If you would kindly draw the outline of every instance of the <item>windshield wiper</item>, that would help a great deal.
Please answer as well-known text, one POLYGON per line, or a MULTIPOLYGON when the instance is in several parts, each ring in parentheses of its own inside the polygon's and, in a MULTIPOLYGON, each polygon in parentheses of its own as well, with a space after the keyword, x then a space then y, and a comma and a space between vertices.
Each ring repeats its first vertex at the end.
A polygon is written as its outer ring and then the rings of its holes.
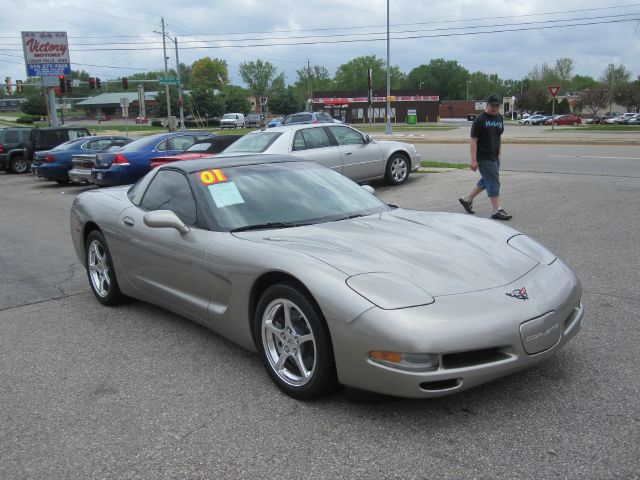
POLYGON ((231 230, 231 233, 253 230, 266 229, 276 229, 289 228, 307 225, 311 225, 308 223, 298 223, 276 222, 270 222, 268 223, 258 224, 252 225, 248 225, 231 230))
POLYGON ((352 219, 356 218, 363 217, 366 215, 360 214, 353 214, 351 215, 333 220, 331 221, 339 221, 352 219))

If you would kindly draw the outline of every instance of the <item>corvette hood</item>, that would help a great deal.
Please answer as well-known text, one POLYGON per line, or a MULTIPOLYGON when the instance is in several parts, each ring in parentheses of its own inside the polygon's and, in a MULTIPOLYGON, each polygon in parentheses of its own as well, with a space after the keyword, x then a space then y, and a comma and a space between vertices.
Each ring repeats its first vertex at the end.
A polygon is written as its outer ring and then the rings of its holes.
POLYGON ((288 229, 242 233, 238 237, 274 244, 306 254, 331 265, 349 275, 355 275, 374 272, 387 272, 401 276, 419 286, 433 296, 457 294, 502 286, 515 281, 536 266, 537 262, 508 245, 507 240, 520 232, 497 222, 461 214, 435 213, 398 209, 390 212, 354 219, 288 229))

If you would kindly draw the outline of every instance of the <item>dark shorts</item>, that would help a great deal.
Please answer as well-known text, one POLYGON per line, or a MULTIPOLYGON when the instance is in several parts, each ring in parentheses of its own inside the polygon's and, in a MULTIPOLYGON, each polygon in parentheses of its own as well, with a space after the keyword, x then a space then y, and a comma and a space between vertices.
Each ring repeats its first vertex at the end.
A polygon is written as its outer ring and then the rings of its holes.
POLYGON ((489 197, 495 197, 499 196, 500 185, 499 176, 500 161, 484 160, 482 161, 478 161, 478 169, 482 178, 477 182, 477 186, 481 189, 486 189, 487 195, 489 197))

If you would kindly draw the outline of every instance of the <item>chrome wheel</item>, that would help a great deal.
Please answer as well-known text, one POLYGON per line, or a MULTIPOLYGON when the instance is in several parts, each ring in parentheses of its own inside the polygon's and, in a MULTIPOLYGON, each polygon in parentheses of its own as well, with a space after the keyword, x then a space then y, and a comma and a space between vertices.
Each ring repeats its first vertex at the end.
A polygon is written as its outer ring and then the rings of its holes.
POLYGON ((93 240, 88 247, 87 266, 88 264, 89 275, 93 288, 96 294, 104 298, 108 296, 112 284, 110 267, 109 264, 107 254, 102 244, 97 240, 93 240))
POLYGON ((261 323, 261 336, 265 354, 270 366, 279 379, 289 385, 298 387, 307 384, 313 377, 317 367, 317 357, 316 340, 309 321, 299 306, 289 300, 281 298, 276 298, 268 304, 263 313, 261 323))
POLYGON ((387 165, 386 178, 388 184, 397 185, 404 183, 407 179, 409 174, 409 164, 407 158, 399 154, 395 154, 389 161, 387 165))

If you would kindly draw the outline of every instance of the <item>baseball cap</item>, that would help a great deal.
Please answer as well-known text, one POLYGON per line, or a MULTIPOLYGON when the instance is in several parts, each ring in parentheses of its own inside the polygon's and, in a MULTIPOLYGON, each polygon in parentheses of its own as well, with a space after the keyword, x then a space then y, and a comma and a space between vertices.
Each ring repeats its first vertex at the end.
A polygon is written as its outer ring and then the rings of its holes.
POLYGON ((487 101, 488 104, 493 105, 500 105, 502 102, 500 97, 496 94, 491 94, 493 95, 490 95, 487 101))

